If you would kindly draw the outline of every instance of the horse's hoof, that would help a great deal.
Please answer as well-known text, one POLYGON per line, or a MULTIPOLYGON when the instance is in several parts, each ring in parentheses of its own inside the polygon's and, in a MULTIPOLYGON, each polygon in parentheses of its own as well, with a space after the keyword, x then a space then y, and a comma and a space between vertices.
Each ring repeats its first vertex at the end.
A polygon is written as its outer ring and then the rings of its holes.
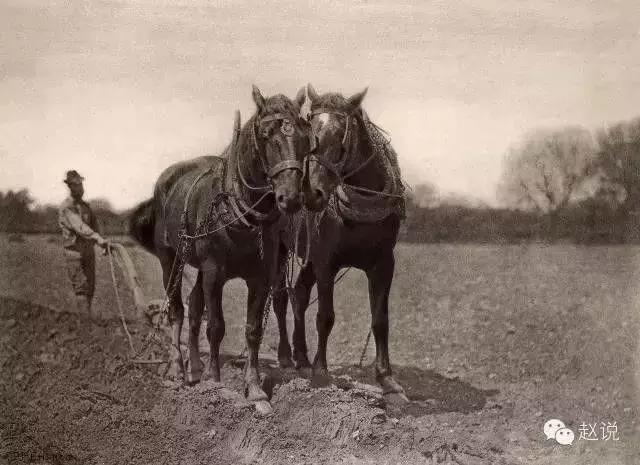
POLYGON ((185 375, 184 363, 181 351, 174 346, 170 346, 169 351, 169 357, 170 361, 169 366, 167 373, 167 377, 172 380, 177 380, 184 381, 185 375))
POLYGON ((269 415, 273 413, 273 409, 271 405, 268 401, 264 400, 260 400, 262 401, 258 401, 254 402, 255 407, 256 409, 256 413, 261 416, 265 416, 269 415))
POLYGON ((248 401, 253 402, 268 401, 268 397, 266 393, 261 389, 261 387, 255 384, 245 385, 245 395, 248 401))
POLYGON ((313 370, 311 381, 312 387, 318 388, 327 387, 331 384, 332 380, 326 368, 317 368, 313 370))
POLYGON ((267 397, 270 401, 271 397, 272 399, 274 386, 274 381, 272 377, 268 375, 265 375, 261 380, 260 386, 262 390, 267 396, 267 397))
POLYGON ((310 379, 313 377, 313 370, 311 366, 303 366, 301 367, 297 367, 297 369, 300 374, 303 378, 310 379))
POLYGON ((184 381, 185 377, 184 375, 184 371, 181 364, 175 361, 171 361, 169 368, 167 372, 166 378, 173 381, 184 381))
POLYGON ((191 359, 190 357, 187 370, 187 384, 192 385, 199 383, 202 379, 204 364, 200 360, 196 359, 191 359))
POLYGON ((410 402, 407 396, 402 392, 391 392, 383 395, 384 398, 387 404, 394 406, 400 406, 408 404, 410 402))
POLYGON ((209 371, 207 371, 202 377, 203 380, 212 381, 217 383, 221 382, 221 379, 220 374, 213 374, 209 371))
POLYGON ((201 381, 202 377, 202 371, 188 371, 187 381, 189 385, 193 385, 197 384, 201 381))
POLYGON ((207 370, 205 371, 204 375, 204 379, 206 380, 210 380, 215 382, 219 382, 221 381, 220 370, 216 368, 209 366, 207 370))
POLYGON ((278 360, 280 368, 285 369, 290 369, 294 367, 294 365, 293 360, 289 357, 279 357, 278 360))

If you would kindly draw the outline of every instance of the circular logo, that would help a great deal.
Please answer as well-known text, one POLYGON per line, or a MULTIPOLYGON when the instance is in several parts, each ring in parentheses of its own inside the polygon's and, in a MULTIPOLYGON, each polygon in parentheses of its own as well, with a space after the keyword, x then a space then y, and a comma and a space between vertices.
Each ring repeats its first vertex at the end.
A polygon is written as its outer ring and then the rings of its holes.
POLYGON ((292 136, 294 132, 294 131, 293 125, 290 120, 286 119, 285 118, 282 122, 281 127, 281 132, 286 136, 292 136))

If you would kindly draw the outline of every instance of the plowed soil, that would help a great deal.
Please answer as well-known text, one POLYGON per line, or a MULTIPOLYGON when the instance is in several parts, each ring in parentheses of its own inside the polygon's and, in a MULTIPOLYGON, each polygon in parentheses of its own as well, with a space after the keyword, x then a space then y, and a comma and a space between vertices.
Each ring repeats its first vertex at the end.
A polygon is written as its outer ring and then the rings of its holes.
MULTIPOLYGON (((221 384, 207 381, 190 387, 164 379, 165 364, 134 364, 129 359, 127 340, 118 319, 105 258, 99 258, 97 306, 103 318, 95 323, 74 312, 58 244, 43 237, 28 237, 24 243, 0 242, 0 329, 0 463, 15 464, 335 464, 457 463, 462 464, 598 464, 639 463, 636 393, 638 312, 637 291, 640 251, 636 248, 580 248, 569 246, 476 247, 472 246, 399 246, 397 276, 392 297, 392 356, 398 381, 404 386, 412 403, 404 406, 387 405, 370 377, 373 348, 369 346, 364 368, 356 366, 368 325, 365 284, 361 275, 349 275, 336 291, 337 321, 331 343, 332 383, 320 386, 291 370, 280 370, 273 361, 276 338, 275 324, 271 318, 263 349, 262 373, 273 386, 273 415, 261 418, 243 398, 240 366, 232 360, 242 347, 243 286, 232 282, 225 293, 227 332, 224 348, 227 360, 221 384), (576 442, 566 447, 545 439, 541 426, 550 418, 560 418, 576 432, 576 442), (619 439, 578 440, 580 423, 601 423, 615 421, 619 439)), ((152 257, 132 248, 142 275, 149 278, 147 294, 158 297, 157 266, 152 257)), ((131 313, 127 316, 137 348, 151 328, 131 313)), ((165 347, 156 346, 145 356, 159 360, 166 358, 165 347)), ((316 312, 309 310, 309 329, 316 312)))

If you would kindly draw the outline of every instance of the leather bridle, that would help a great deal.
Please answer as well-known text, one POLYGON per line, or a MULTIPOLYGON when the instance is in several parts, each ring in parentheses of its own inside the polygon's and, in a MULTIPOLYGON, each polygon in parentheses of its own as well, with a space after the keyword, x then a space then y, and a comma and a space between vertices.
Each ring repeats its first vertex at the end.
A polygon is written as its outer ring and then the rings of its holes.
POLYGON ((269 185, 261 186, 252 186, 246 180, 241 169, 239 156, 237 160, 238 165, 237 170, 243 185, 251 190, 264 191, 268 191, 273 190, 272 180, 280 173, 287 170, 295 170, 304 175, 304 170, 303 163, 297 159, 294 138, 295 128, 289 116, 281 113, 275 113, 263 117, 255 122, 252 126, 252 134, 254 146, 257 152, 262 165, 263 170, 269 181, 269 185), (287 151, 283 159, 270 168, 260 147, 256 134, 256 130, 263 124, 272 121, 281 121, 280 131, 285 136, 287 151))
POLYGON ((343 175, 343 172, 350 157, 351 131, 353 112, 349 113, 335 110, 321 109, 311 110, 308 116, 309 123, 316 116, 323 114, 331 114, 340 116, 345 118, 345 131, 341 142, 342 150, 342 154, 340 160, 336 163, 324 159, 315 155, 318 147, 318 137, 312 131, 311 136, 311 146, 310 155, 306 157, 305 164, 305 178, 307 178, 309 171, 309 163, 312 161, 321 165, 334 175, 338 180, 340 184, 344 184, 344 181, 365 167, 374 157, 375 153, 370 156, 361 164, 354 169, 343 175))
POLYGON ((311 132, 311 144, 310 155, 306 158, 305 169, 305 173, 308 173, 309 165, 312 161, 321 165, 339 179, 343 179, 342 172, 347 161, 349 153, 350 122, 351 118, 351 114, 339 111, 323 109, 317 109, 309 112, 308 119, 309 123, 316 116, 323 114, 331 114, 343 117, 346 121, 344 135, 341 142, 342 148, 342 155, 339 161, 336 163, 324 159, 315 155, 318 147, 318 136, 311 132))

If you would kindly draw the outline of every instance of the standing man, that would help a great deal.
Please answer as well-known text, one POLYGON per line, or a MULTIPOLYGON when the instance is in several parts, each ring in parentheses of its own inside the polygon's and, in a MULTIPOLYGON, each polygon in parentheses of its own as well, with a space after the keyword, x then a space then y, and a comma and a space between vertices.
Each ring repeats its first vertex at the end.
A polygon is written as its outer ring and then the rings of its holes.
POLYGON ((94 244, 97 244, 107 250, 110 243, 99 234, 96 218, 88 204, 82 200, 84 193, 83 182, 84 178, 75 169, 67 172, 65 181, 71 194, 61 205, 59 211, 59 224, 62 231, 64 252, 67 269, 74 289, 77 307, 80 312, 86 312, 92 319, 91 305, 95 287, 95 261, 94 244))

